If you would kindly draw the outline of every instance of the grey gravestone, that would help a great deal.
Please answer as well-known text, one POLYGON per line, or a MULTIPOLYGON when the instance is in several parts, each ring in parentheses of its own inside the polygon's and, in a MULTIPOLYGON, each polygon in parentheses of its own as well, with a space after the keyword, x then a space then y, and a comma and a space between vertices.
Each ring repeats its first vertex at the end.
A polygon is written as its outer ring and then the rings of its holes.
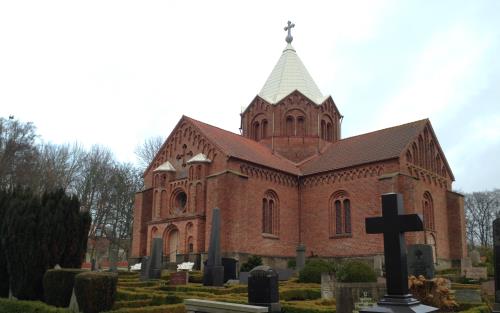
POLYGON ((246 285, 248 284, 249 272, 240 272, 239 275, 239 280, 240 284, 244 284, 246 285))
POLYGON ((473 264, 477 264, 481 262, 480 258, 480 254, 479 251, 475 250, 473 250, 472 252, 471 250, 470 256, 472 263, 473 264))
POLYGON ((482 301, 480 291, 479 289, 457 289, 459 290, 454 290, 454 296, 457 302, 464 303, 462 302, 469 303, 481 303, 482 301))
POLYGON ((91 261, 91 271, 96 271, 96 260, 93 258, 91 261))
POLYGON ((472 261, 470 257, 466 257, 466 258, 461 259, 461 267, 462 269, 467 268, 473 267, 472 266, 472 261))
POLYGON ((237 278, 237 276, 238 260, 231 258, 222 258, 221 261, 222 265, 224 268, 224 282, 226 282, 229 280, 233 280, 237 278))
POLYGON ((430 245, 420 244, 416 244, 408 246, 408 271, 409 275, 413 275, 417 277, 421 275, 428 279, 434 278, 435 271, 434 267, 432 247, 430 245))
POLYGON ((404 235, 405 232, 416 231, 423 231, 423 225, 421 217, 416 214, 404 215, 403 199, 401 194, 392 193, 382 194, 382 217, 378 217, 366 218, 365 226, 367 234, 383 234, 384 250, 384 255, 386 271, 387 294, 379 301, 377 306, 360 310, 360 313, 377 313, 384 312, 405 313, 416 312, 420 313, 437 312, 438 308, 423 305, 409 293, 408 284, 408 274, 407 259, 404 235))
POLYGON ((335 298, 335 277, 333 274, 329 273, 322 273, 321 276, 321 295, 322 299, 326 299, 330 300, 335 298))
POLYGON ((221 263, 220 242, 220 212, 219 208, 214 208, 212 214, 212 224, 210 238, 210 244, 208 254, 207 263, 204 268, 203 281, 203 285, 208 286, 222 286, 224 282, 224 268, 221 263))
POLYGON ((140 279, 143 280, 147 280, 149 279, 150 265, 150 260, 149 256, 144 256, 141 261, 141 268, 140 279))
POLYGON ((303 244, 299 244, 296 249, 296 271, 299 271, 303 269, 305 265, 305 253, 306 249, 304 245, 303 244))
POLYGON ((279 281, 287 281, 293 276, 294 272, 294 270, 290 269, 276 269, 276 271, 278 274, 279 281))
POLYGON ((373 268, 375 272, 378 277, 382 277, 383 275, 383 255, 375 255, 373 261, 373 268))
POLYGON ((268 307, 270 312, 281 312, 281 307, 279 301, 279 288, 278 273, 269 266, 262 265, 253 268, 250 272, 248 280, 248 302, 250 305, 263 306, 268 307))
POLYGON ((113 245, 110 250, 110 266, 109 271, 113 272, 117 272, 117 267, 118 251, 118 247, 117 247, 113 245))
POLYGON ((496 313, 500 312, 500 218, 498 218, 493 221, 493 228, 494 258, 494 263, 495 297, 495 303, 494 301, 492 312, 496 313))
POLYGON ((152 254, 151 255, 149 273, 149 277, 147 278, 157 279, 161 278, 162 261, 163 251, 163 242, 162 238, 153 238, 152 254))

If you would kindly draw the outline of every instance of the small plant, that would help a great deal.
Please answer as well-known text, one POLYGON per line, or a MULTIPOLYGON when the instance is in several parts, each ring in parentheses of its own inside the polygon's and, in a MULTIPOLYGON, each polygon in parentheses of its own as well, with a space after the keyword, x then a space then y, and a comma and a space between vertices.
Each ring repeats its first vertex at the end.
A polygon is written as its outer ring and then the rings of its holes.
POLYGON ((335 273, 337 268, 336 264, 320 259, 311 259, 306 262, 304 267, 299 274, 299 282, 314 283, 321 283, 321 273, 335 273))
POLYGON ((294 259, 289 259, 287 262, 287 268, 291 269, 295 269, 296 267, 296 260, 294 259))
POLYGON ((376 282, 377 278, 375 273, 371 267, 367 264, 363 262, 357 261, 348 261, 341 264, 338 268, 336 273, 336 277, 337 281, 342 282, 376 282))
POLYGON ((253 268, 258 266, 263 265, 262 260, 263 259, 259 256, 250 256, 247 261, 241 265, 240 271, 243 272, 248 272, 252 270, 253 268))

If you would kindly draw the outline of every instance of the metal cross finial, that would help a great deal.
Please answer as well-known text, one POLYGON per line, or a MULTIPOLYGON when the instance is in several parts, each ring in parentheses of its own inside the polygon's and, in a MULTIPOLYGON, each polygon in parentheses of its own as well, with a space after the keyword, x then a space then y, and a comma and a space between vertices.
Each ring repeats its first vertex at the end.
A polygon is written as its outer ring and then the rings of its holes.
POLYGON ((288 21, 287 26, 283 29, 286 31, 288 31, 288 34, 286 38, 286 41, 289 45, 293 40, 293 38, 291 34, 291 28, 295 27, 295 24, 292 24, 291 21, 288 21))

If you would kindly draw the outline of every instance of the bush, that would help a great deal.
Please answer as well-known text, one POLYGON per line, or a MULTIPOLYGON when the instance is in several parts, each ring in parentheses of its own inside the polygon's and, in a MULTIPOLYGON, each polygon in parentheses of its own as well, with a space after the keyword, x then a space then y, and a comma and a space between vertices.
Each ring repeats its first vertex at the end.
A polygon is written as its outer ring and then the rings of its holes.
POLYGON ((280 296, 280 300, 287 301, 313 300, 320 299, 321 297, 321 291, 318 289, 288 289, 286 290, 282 290, 279 292, 280 296))
POLYGON ((58 308, 50 306, 42 302, 38 301, 25 301, 15 300, 1 299, 0 297, 0 313, 70 313, 67 309, 58 308))
POLYGON ((321 283, 321 274, 326 272, 331 273, 336 271, 336 266, 334 263, 319 259, 312 259, 307 261, 304 267, 299 274, 299 282, 314 283, 321 283))
POLYGON ((185 313, 186 311, 184 304, 176 304, 172 305, 166 305, 150 307, 138 308, 121 309, 107 312, 105 313, 185 313))
POLYGON ((188 273, 188 279, 190 283, 202 283, 203 281, 203 273, 199 271, 193 271, 188 273))
POLYGON ((110 310, 112 307, 115 300, 118 278, 117 274, 111 273, 103 273, 87 272, 76 275, 75 280, 75 293, 80 310, 84 313, 97 313, 103 311, 110 310))
POLYGON ((262 260, 263 259, 259 256, 250 256, 247 261, 241 265, 240 271, 243 272, 248 272, 252 270, 253 268, 258 266, 263 265, 262 260))
POLYGON ((371 266, 363 262, 357 261, 347 261, 339 266, 336 273, 336 277, 337 281, 342 282, 377 282, 377 277, 371 266))
POLYGON ((58 307, 68 307, 70 302, 74 285, 75 277, 78 273, 79 274, 86 271, 85 270, 79 269, 53 269, 47 271, 43 277, 43 281, 44 297, 45 303, 58 307))
POLYGON ((291 269, 295 269, 296 267, 296 259, 289 259, 287 262, 287 268, 291 269))

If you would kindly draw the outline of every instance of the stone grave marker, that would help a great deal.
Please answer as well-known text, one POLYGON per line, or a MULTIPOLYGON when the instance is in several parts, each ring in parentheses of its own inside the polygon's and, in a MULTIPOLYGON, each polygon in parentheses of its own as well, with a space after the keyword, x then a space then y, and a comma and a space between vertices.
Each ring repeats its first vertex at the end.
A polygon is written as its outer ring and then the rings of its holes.
POLYGON ((500 313, 500 218, 498 218, 493 221, 492 229, 493 227, 493 238, 494 250, 493 248, 494 256, 494 261, 493 259, 494 267, 494 281, 495 297, 493 305, 492 312, 496 313, 500 313))
POLYGON ((464 276, 469 279, 479 280, 480 279, 487 279, 487 268, 485 267, 471 267, 467 268, 462 268, 462 276, 464 276))
POLYGON ((474 303, 478 303, 482 302, 480 291, 479 289, 457 289, 459 290, 454 290, 454 294, 455 300, 459 302, 474 303))
POLYGON ((382 277, 383 275, 383 255, 375 255, 373 261, 373 268, 375 272, 378 277, 382 277))
POLYGON ((220 249, 220 212, 219 208, 214 208, 212 212, 212 224, 210 238, 210 244, 208 254, 207 263, 204 267, 203 281, 203 285, 208 286, 222 286, 224 283, 224 268, 222 265, 220 249))
POLYGON ((224 282, 228 282, 226 281, 231 280, 238 278, 237 277, 238 260, 237 260, 233 258, 221 258, 221 263, 224 268, 224 282))
POLYGON ((427 306, 422 304, 409 293, 408 282, 408 269, 404 233, 412 231, 423 231, 423 225, 421 217, 416 214, 404 214, 403 199, 401 194, 392 193, 382 194, 382 217, 378 217, 366 218, 366 232, 369 234, 383 234, 385 267, 386 267, 386 275, 387 293, 383 298, 379 300, 376 306, 361 309, 360 313, 368 312, 372 313, 389 312, 399 313, 414 312, 424 313, 433 312, 437 312, 438 308, 427 306))
POLYGON ((357 313, 361 310, 367 308, 373 307, 376 303, 373 299, 372 297, 369 297, 367 292, 364 292, 362 296, 360 298, 359 296, 359 301, 354 303, 354 308, 353 313, 357 313))
POLYGON ((168 284, 168 285, 172 286, 185 285, 188 283, 188 272, 186 271, 179 271, 177 272, 173 272, 170 274, 170 278, 168 284))
POLYGON ((298 272, 304 268, 305 264, 305 252, 306 250, 305 245, 301 244, 299 244, 296 249, 296 271, 298 272))
POLYGON ((248 284, 249 272, 240 272, 239 275, 239 283, 242 284, 246 285, 248 284))
POLYGON ((141 280, 145 280, 149 279, 150 265, 150 257, 148 256, 144 256, 141 261, 141 267, 140 278, 141 280))
POLYGON ((321 295, 322 299, 326 299, 330 300, 335 298, 335 277, 333 274, 329 273, 321 273, 321 295))
POLYGON ((428 279, 434 278, 434 273, 435 273, 433 257, 432 248, 430 245, 420 244, 413 245, 408 245, 408 273, 417 277, 421 275, 428 279))
POLYGON ((94 257, 92 260, 91 258, 91 271, 96 271, 96 261, 94 257))
POLYGON ((150 259, 149 271, 149 275, 148 279, 157 279, 161 278, 162 261, 163 255, 163 239, 161 238, 153 238, 151 258, 150 259))
POLYGON ((479 251, 477 250, 473 250, 472 252, 471 250, 470 257, 473 265, 476 264, 480 263, 481 262, 480 255, 479 251))
POLYGON ((279 284, 277 272, 268 266, 263 265, 255 267, 251 271, 248 280, 248 303, 251 305, 268 307, 270 312, 281 312, 281 307, 279 301, 279 284))
POLYGON ((471 261, 470 257, 466 257, 461 259, 461 269, 468 268, 472 267, 472 259, 471 261))

